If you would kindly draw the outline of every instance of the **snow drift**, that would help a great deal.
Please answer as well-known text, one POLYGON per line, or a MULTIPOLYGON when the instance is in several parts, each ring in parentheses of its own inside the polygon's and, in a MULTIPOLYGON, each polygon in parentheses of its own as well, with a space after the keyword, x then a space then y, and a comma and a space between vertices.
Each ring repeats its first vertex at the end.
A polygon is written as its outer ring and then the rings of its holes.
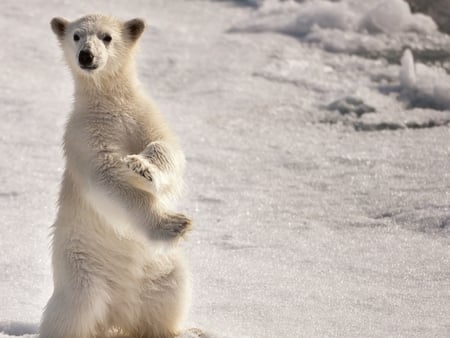
POLYGON ((231 31, 258 32, 272 31, 302 37, 318 29, 334 29, 345 31, 393 34, 400 32, 409 32, 428 33, 436 31, 437 27, 431 18, 422 14, 412 14, 408 4, 402 0, 385 0, 379 1, 370 9, 358 6, 349 1, 333 2, 321 0, 298 3, 292 0, 284 2, 274 0, 263 2, 256 14, 248 23, 243 23, 234 27, 231 31))
POLYGON ((423 14, 412 14, 408 4, 402 0, 379 0, 375 2, 365 2, 350 0, 332 2, 323 0, 309 1, 299 3, 292 0, 286 1, 267 0, 261 3, 260 7, 246 20, 231 27, 230 32, 245 32, 250 33, 273 32, 290 35, 305 41, 319 45, 329 51, 336 52, 354 53, 371 57, 391 53, 396 50, 400 54, 407 45, 416 45, 417 34, 423 36, 437 33, 437 26, 431 18, 423 14))

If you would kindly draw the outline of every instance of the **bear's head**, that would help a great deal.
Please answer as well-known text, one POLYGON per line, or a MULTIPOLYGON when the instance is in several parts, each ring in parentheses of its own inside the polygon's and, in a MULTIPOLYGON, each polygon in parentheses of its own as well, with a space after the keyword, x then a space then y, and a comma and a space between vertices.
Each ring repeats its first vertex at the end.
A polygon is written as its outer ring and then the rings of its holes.
POLYGON ((62 47, 65 57, 70 67, 74 73, 84 76, 93 76, 104 73, 115 74, 130 63, 131 55, 138 40, 145 28, 145 22, 141 19, 134 19, 124 22, 114 17, 102 15, 89 15, 72 22, 60 17, 53 18, 51 21, 51 28, 58 38, 62 47))

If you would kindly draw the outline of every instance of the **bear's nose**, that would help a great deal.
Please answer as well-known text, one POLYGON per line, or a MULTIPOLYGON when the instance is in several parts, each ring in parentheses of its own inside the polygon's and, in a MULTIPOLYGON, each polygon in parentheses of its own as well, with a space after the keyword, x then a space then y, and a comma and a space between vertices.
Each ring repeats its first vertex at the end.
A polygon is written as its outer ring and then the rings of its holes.
POLYGON ((79 61, 80 65, 85 66, 91 66, 93 62, 94 56, 89 50, 81 50, 79 54, 79 61))

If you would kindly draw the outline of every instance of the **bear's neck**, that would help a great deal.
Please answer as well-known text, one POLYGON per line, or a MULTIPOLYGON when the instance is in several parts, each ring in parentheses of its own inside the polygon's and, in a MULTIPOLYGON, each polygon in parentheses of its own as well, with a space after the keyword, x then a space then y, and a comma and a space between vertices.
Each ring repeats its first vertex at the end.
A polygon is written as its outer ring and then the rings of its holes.
POLYGON ((139 91, 139 83, 135 74, 134 67, 128 67, 114 74, 95 74, 92 76, 85 76, 79 74, 75 76, 75 103, 93 107, 97 107, 100 105, 110 105, 115 106, 125 104, 134 98, 139 91))

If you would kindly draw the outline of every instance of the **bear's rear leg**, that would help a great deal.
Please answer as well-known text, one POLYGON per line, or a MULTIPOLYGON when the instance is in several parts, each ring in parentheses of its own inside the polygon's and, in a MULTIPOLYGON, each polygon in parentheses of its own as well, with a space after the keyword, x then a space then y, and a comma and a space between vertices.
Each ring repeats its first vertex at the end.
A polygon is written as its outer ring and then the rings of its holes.
POLYGON ((95 292, 82 292, 77 295, 71 290, 68 293, 66 289, 66 292, 54 293, 50 299, 44 312, 40 328, 40 338, 93 338, 106 336, 105 335, 107 329, 104 322, 106 315, 106 304, 99 294, 96 295, 95 292))
POLYGON ((147 279, 144 284, 144 288, 142 298, 143 301, 141 334, 143 338, 175 338, 182 332, 184 321, 187 311, 189 300, 189 281, 186 269, 182 257, 176 255, 176 257, 172 257, 169 264, 173 264, 172 271, 166 275, 162 276, 157 279, 147 279))

